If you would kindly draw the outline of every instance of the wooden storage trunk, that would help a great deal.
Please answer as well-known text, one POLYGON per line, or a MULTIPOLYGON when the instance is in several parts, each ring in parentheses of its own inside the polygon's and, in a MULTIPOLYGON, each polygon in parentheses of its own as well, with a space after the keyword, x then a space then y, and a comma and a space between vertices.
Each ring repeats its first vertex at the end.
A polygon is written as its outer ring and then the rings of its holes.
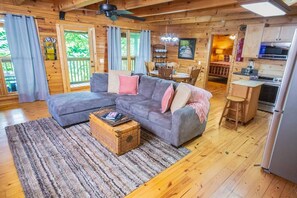
POLYGON ((92 114, 90 114, 90 124, 91 132, 92 136, 96 138, 99 142, 109 149, 109 150, 118 155, 121 155, 139 146, 140 142, 140 125, 138 122, 134 121, 133 120, 123 124, 113 127, 109 125, 99 118, 92 114))

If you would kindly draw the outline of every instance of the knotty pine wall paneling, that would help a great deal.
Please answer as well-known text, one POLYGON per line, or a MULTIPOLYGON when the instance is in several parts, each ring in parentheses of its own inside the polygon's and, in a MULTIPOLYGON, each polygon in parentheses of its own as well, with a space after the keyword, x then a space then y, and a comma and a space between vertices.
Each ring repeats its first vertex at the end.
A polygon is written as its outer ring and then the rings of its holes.
MULTIPOLYGON (((181 65, 180 71, 185 72, 188 66, 195 65, 200 61, 202 70, 196 83, 196 86, 200 87, 205 88, 206 83, 207 79, 209 52, 211 35, 237 34, 238 36, 234 43, 234 52, 237 46, 237 42, 240 38, 244 38, 245 32, 239 30, 240 25, 245 24, 265 23, 276 26, 287 25, 297 25, 297 16, 292 16, 288 17, 277 17, 261 19, 244 20, 224 21, 220 22, 198 23, 193 24, 173 25, 168 25, 168 32, 176 34, 179 38, 196 38, 196 45, 195 56, 194 60, 178 59, 178 45, 167 45, 168 53, 168 61, 171 62, 172 61, 180 63, 181 65)), ((274 75, 281 76, 285 68, 286 61, 267 60, 259 59, 255 59, 255 69, 258 69, 260 74, 265 75, 274 75)), ((235 61, 235 57, 232 58, 230 69, 230 76, 228 82, 228 89, 233 77, 233 72, 239 72, 243 68, 247 67, 250 58, 246 58, 241 62, 235 61)))
MULTIPOLYGON (((86 15, 80 11, 66 13, 64 23, 79 23, 92 24, 95 26, 96 36, 96 47, 98 63, 96 67, 99 72, 107 71, 107 64, 108 66, 107 57, 107 26, 111 25, 120 27, 124 29, 143 30, 152 30, 152 38, 159 37, 159 31, 165 29, 165 28, 127 19, 121 19, 115 22, 113 22, 104 16, 86 15), (104 63, 101 63, 103 59, 104 63)), ((17 14, 33 16, 37 18, 37 22, 40 39, 40 44, 44 55, 43 42, 44 38, 49 37, 57 38, 56 24, 60 22, 58 9, 54 6, 53 2, 49 0, 33 1, 25 1, 25 3, 19 6, 14 5, 11 0, 1 0, 0 13, 4 14, 7 13, 17 14)), ((60 60, 50 61, 45 60, 46 73, 48 81, 50 93, 51 94, 63 93, 63 84, 60 60)), ((57 56, 59 48, 57 45, 57 56)))

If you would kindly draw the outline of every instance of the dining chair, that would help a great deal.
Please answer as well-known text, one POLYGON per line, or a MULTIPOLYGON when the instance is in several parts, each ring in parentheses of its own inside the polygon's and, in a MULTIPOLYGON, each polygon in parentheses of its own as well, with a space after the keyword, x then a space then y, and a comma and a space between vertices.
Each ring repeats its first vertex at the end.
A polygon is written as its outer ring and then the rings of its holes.
POLYGON ((195 84, 197 80, 200 73, 200 70, 202 69, 193 69, 190 74, 190 78, 188 83, 194 86, 195 86, 195 84))
POLYGON ((146 72, 147 70, 147 75, 150 75, 150 72, 154 70, 155 68, 155 63, 153 62, 145 62, 146 72))
POLYGON ((172 68, 160 67, 158 69, 159 78, 170 80, 172 79, 172 74, 173 70, 172 68))
POLYGON ((167 68, 171 68, 176 70, 176 68, 177 70, 180 66, 181 65, 175 62, 167 62, 167 68))
POLYGON ((189 66, 187 69, 187 73, 190 74, 191 74, 191 73, 193 70, 199 68, 196 66, 189 66))

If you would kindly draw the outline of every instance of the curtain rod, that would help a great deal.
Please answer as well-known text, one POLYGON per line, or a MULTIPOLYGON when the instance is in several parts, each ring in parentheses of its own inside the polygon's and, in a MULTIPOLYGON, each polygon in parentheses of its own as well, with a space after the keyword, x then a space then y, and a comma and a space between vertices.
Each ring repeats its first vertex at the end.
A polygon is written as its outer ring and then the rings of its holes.
MULTIPOLYGON (((37 17, 31 16, 35 19, 40 19, 44 20, 46 18, 42 17, 37 17)), ((19 17, 21 17, 21 15, 15 14, 11 14, 11 15, 19 17)), ((3 15, 4 16, 8 14, 9 13, 0 13, 0 15, 3 15)))
MULTIPOLYGON (((124 30, 129 30, 136 31, 147 30, 149 29, 133 29, 127 28, 123 28, 119 26, 115 26, 111 25, 112 26, 105 25, 101 26, 105 28, 112 27, 118 27, 124 30)), ((154 31, 150 30, 148 30, 152 32, 154 31)))

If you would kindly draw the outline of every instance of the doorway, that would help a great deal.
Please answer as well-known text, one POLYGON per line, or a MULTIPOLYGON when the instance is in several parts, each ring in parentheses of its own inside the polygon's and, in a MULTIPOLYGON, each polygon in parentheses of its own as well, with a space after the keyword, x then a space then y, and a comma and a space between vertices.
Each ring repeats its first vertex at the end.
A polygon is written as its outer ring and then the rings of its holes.
POLYGON ((226 34, 228 35, 212 35, 212 45, 210 51, 210 57, 208 71, 208 77, 206 83, 206 88, 214 92, 216 91, 220 92, 224 92, 227 88, 228 79, 230 75, 228 74, 231 72, 232 64, 234 49, 234 41, 236 37, 237 36, 226 34))
POLYGON ((59 50, 62 73, 63 80, 64 92, 74 91, 88 89, 90 85, 90 78, 91 74, 95 72, 97 63, 96 57, 95 34, 95 28, 91 25, 86 25, 78 24, 80 25, 57 24, 58 40, 59 46, 61 50, 59 50))

